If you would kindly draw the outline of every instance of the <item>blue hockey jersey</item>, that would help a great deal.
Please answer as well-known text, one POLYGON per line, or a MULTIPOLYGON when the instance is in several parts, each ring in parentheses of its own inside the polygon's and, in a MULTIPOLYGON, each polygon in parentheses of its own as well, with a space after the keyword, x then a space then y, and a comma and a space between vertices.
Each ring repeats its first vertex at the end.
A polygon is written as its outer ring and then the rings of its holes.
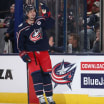
POLYGON ((37 17, 33 25, 32 23, 31 25, 26 22, 23 23, 19 25, 17 35, 17 45, 19 52, 24 51, 45 51, 49 49, 49 44, 48 39, 46 35, 46 30, 50 28, 52 28, 52 27, 54 24, 54 18, 53 20, 50 16, 49 18, 37 17))

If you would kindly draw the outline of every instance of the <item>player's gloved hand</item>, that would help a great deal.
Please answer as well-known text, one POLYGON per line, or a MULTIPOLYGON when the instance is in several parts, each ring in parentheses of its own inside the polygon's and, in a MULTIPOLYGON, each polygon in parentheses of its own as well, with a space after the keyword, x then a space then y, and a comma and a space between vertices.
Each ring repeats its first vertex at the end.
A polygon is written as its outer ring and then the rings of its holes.
POLYGON ((29 56, 28 57, 28 53, 27 55, 25 51, 24 51, 19 54, 23 61, 27 63, 31 62, 31 60, 29 56))
POLYGON ((51 16, 51 14, 48 7, 47 8, 46 4, 41 2, 40 4, 41 8, 42 16, 46 17, 46 18, 51 16))
POLYGON ((30 57, 26 54, 22 56, 23 61, 29 63, 27 62, 31 62, 31 61, 30 57))

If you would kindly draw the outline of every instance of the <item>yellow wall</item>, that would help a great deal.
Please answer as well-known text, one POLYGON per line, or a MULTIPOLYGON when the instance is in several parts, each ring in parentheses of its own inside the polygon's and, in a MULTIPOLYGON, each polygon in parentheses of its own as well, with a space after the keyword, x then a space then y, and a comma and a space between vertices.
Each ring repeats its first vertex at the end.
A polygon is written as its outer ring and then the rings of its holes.
POLYGON ((0 93, 0 103, 3 103, 1 104, 6 103, 14 103, 17 104, 15 103, 23 104, 27 104, 28 101, 27 98, 28 100, 27 93, 0 93))
MULTIPOLYGON (((82 95, 76 94, 78 95, 72 94, 54 94, 53 98, 56 102, 56 104, 104 104, 104 97, 90 97, 87 95, 82 95)), ((0 104, 6 103, 11 104, 11 103, 18 104, 28 104, 27 98, 28 100, 28 98, 26 93, 0 93, 0 104)))
POLYGON ((87 95, 82 95, 76 94, 78 95, 66 94, 54 94, 54 99, 56 102, 56 104, 104 104, 104 97, 90 97, 87 95))

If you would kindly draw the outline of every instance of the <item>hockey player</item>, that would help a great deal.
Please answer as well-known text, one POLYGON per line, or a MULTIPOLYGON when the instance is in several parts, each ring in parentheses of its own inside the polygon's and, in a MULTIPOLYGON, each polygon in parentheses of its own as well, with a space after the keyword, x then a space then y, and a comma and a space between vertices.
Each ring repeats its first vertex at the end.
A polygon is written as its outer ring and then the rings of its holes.
POLYGON ((46 30, 54 25, 54 21, 51 17, 50 12, 48 8, 44 3, 40 3, 41 7, 42 15, 42 17, 37 17, 36 14, 36 9, 31 5, 27 5, 26 10, 26 14, 27 18, 25 22, 19 25, 17 35, 17 43, 20 57, 24 60, 23 61, 27 63, 28 65, 29 70, 31 73, 31 74, 33 81, 34 87, 36 94, 39 99, 40 104, 46 104, 46 103, 43 95, 44 91, 47 98, 48 104, 55 104, 54 100, 53 102, 52 94, 53 96, 52 85, 51 78, 49 72, 53 71, 52 70, 51 62, 50 57, 48 51, 49 46, 47 37, 45 31, 46 30))

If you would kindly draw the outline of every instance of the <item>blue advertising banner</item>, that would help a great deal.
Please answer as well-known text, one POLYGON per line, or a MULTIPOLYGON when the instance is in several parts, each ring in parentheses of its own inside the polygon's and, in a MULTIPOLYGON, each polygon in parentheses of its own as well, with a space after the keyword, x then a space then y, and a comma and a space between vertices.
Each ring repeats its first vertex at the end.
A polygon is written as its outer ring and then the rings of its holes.
POLYGON ((82 72, 81 77, 81 88, 104 88, 104 74, 94 74, 96 73, 90 74, 89 73, 83 74, 82 72))

